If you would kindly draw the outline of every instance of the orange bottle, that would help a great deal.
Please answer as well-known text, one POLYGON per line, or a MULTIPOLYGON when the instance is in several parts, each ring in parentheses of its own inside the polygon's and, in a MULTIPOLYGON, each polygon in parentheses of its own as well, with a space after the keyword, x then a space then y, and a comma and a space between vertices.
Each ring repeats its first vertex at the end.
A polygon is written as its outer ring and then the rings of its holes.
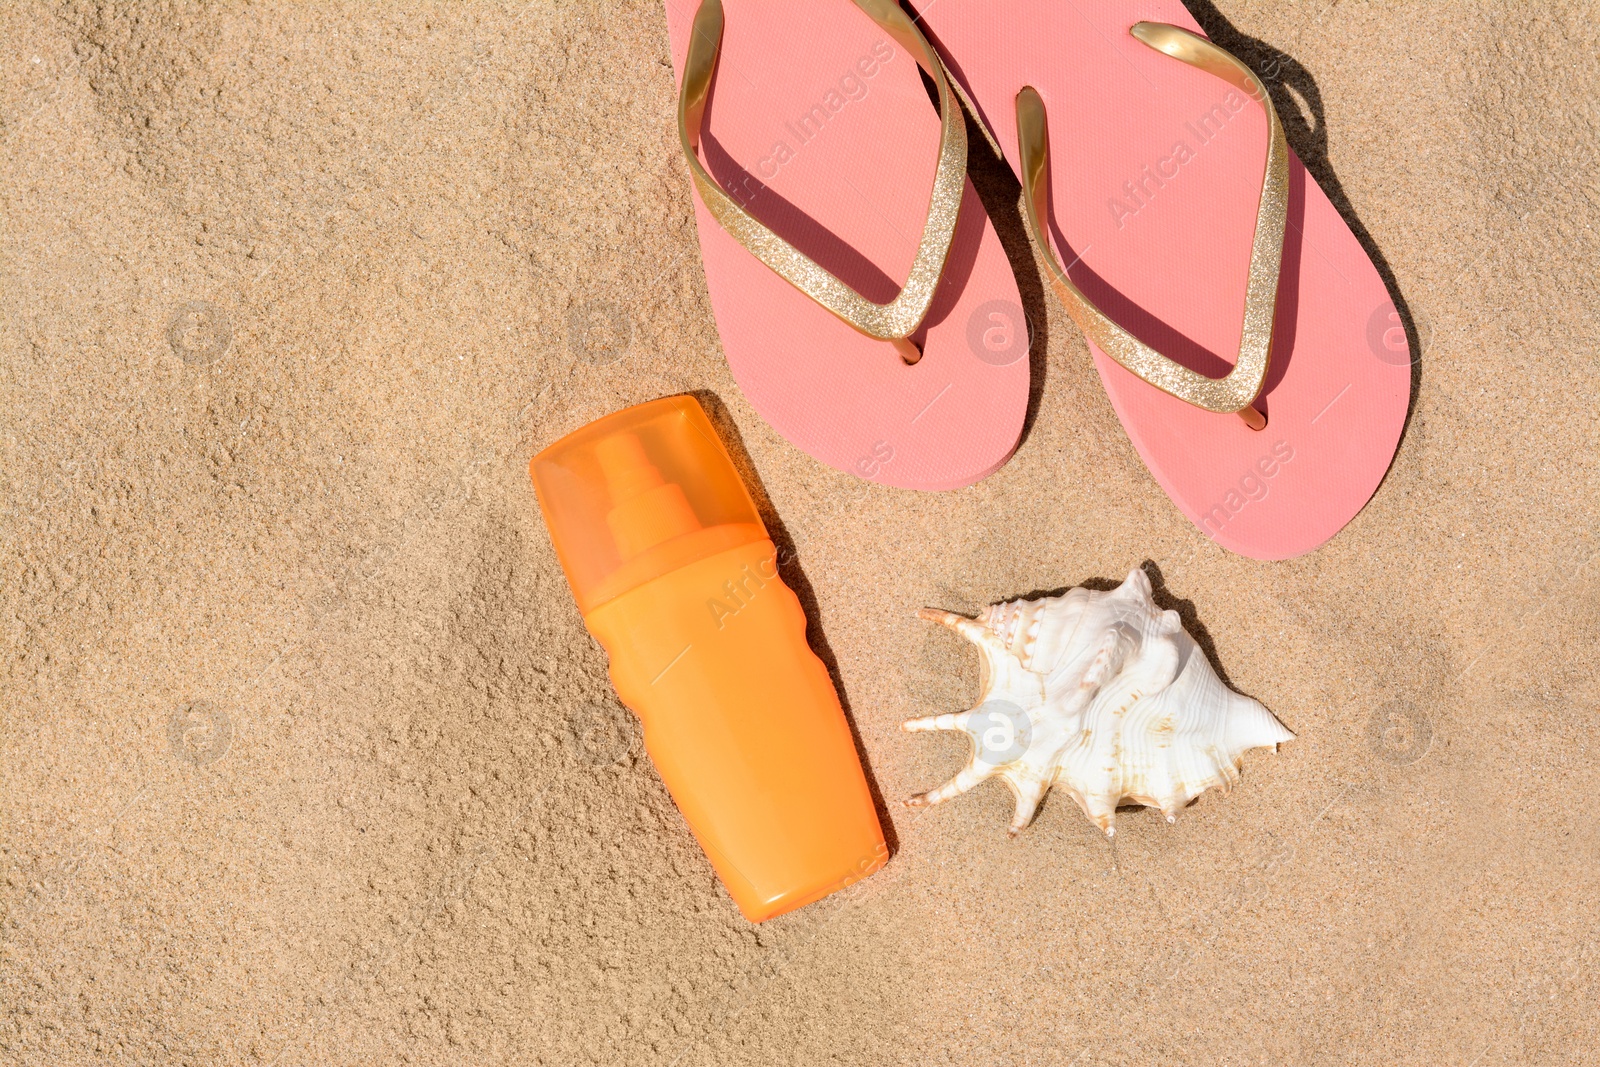
POLYGON ((757 923, 825 896, 880 869, 889 855, 851 734, 827 671, 806 643, 804 612, 777 572, 776 550, 739 475, 704 412, 691 397, 673 396, 621 410, 569 434, 534 457, 529 467, 549 532, 588 628, 609 654, 611 677, 620 699, 642 719, 647 751, 729 894, 747 918, 757 923))

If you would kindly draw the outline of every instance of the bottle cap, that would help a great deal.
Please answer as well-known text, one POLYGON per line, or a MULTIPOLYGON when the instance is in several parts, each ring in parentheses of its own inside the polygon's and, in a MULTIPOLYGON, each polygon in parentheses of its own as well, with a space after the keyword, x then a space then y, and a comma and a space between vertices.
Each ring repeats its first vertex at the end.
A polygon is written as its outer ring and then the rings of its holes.
POLYGON ((654 578, 714 554, 768 537, 757 509, 720 439, 696 399, 681 394, 616 411, 565 436, 532 458, 530 472, 553 544, 583 613, 654 578))

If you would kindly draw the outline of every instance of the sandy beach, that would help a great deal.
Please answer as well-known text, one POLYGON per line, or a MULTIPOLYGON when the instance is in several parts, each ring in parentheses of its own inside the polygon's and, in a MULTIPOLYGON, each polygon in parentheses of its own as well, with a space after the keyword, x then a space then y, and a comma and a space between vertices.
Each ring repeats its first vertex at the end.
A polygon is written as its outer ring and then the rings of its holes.
MULTIPOLYGON (((1325 548, 1281 564, 1232 556, 1197 532, 1145 471, 1038 262, 1015 263, 1035 330, 1030 420, 1014 458, 975 487, 935 494, 881 487, 821 465, 774 434, 740 394, 719 349, 677 135, 666 24, 659 2, 11 4, 0 6, 0 505, 0 1063, 709 1065, 1582 1064, 1600 1057, 1600 741, 1600 510, 1600 25, 1587 5, 1191 2, 1211 37, 1277 78, 1272 88, 1292 145, 1373 254, 1419 351, 1411 416, 1391 470, 1370 504, 1325 548), (819 903, 755 927, 739 917, 662 785, 573 602, 528 483, 529 457, 567 431, 626 405, 686 391, 702 399, 750 478, 858 738, 894 854, 885 871, 819 903), (1299 739, 1248 755, 1238 789, 1207 794, 1171 827, 1155 811, 1125 811, 1112 843, 1060 795, 1017 840, 1005 836, 1013 799, 997 782, 926 812, 899 803, 949 778, 967 757, 961 737, 902 734, 902 719, 968 707, 979 681, 971 647, 914 615, 1119 580, 1141 565, 1232 686, 1266 704, 1299 739)), ((975 182, 1015 206, 1002 163, 974 158, 975 182)), ((1019 215, 995 224, 1025 249, 1019 215)))

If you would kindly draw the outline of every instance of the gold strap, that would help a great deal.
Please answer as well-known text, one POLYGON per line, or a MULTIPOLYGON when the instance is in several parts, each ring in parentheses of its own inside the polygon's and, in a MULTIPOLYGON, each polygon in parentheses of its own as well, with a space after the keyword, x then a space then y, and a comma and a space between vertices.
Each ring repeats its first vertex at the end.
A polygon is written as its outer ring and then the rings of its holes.
POLYGON ((697 152, 704 109, 717 64, 724 23, 721 0, 704 0, 695 16, 678 107, 679 136, 695 187, 712 217, 745 248, 783 278, 863 334, 893 343, 907 362, 914 363, 921 355, 906 338, 918 327, 927 313, 946 261, 964 192, 967 151, 966 128, 941 62, 924 37, 894 0, 855 0, 856 5, 912 55, 937 84, 941 117, 941 142, 928 217, 908 279, 896 298, 885 305, 871 302, 753 218, 726 193, 700 163, 697 152))
POLYGON ((1054 286, 1075 323, 1100 349, 1143 380, 1191 404, 1219 413, 1237 412, 1253 430, 1265 427, 1265 419, 1251 406, 1264 384, 1271 350, 1288 195, 1288 153, 1282 126, 1263 85, 1244 63, 1206 39, 1173 25, 1137 22, 1129 33, 1150 47, 1218 77, 1239 88, 1262 106, 1270 124, 1270 139, 1249 268, 1241 341, 1236 364, 1227 376, 1216 380, 1178 364, 1145 345, 1108 318, 1077 288, 1059 262, 1048 239, 1050 155, 1046 112, 1040 96, 1031 86, 1020 90, 1016 102, 1025 206, 1029 228, 1050 269, 1054 286))

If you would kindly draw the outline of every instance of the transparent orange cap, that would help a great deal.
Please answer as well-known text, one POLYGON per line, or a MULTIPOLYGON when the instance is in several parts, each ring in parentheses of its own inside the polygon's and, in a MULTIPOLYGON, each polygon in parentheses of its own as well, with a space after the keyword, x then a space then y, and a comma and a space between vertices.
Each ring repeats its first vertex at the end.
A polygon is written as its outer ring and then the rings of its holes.
POLYGON ((565 436, 532 458, 530 472, 553 544, 583 614, 650 580, 721 551, 768 537, 752 498, 699 403, 681 394, 616 411, 565 436))

